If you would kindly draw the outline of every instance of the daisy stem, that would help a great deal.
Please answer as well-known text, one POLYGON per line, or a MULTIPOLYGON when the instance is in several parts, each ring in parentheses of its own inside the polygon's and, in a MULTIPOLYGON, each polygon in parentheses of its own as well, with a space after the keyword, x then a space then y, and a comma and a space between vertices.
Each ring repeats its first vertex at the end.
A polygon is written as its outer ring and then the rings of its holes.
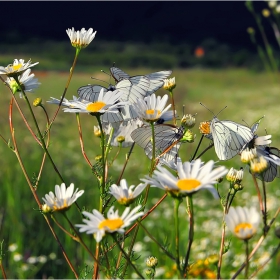
POLYGON ((221 273, 222 259, 224 251, 225 235, 225 226, 226 228, 225 219, 224 221, 225 214, 227 210, 226 209, 226 205, 223 209, 223 219, 222 232, 220 248, 219 254, 219 258, 217 268, 217 279, 221 279, 221 273))
MULTIPOLYGON (((262 235, 256 245, 253 249, 251 253, 249 254, 248 259, 249 260, 251 259, 258 249, 264 240, 268 233, 271 227, 275 221, 278 216, 280 212, 280 207, 279 207, 274 215, 273 219, 272 219, 267 227, 267 229, 266 233, 262 235)), ((244 262, 234 275, 233 275, 231 279, 235 279, 242 271, 246 265, 246 262, 244 262)))
POLYGON ((66 83, 66 85, 62 96, 59 104, 58 107, 57 111, 56 111, 54 116, 48 128, 48 130, 50 129, 53 123, 56 118, 61 107, 61 105, 66 94, 74 71, 77 61, 80 50, 78 52, 76 48, 76 52, 72 66, 70 69, 70 71, 68 79, 66 83))
POLYGON ((193 156, 191 160, 191 161, 194 160, 195 157, 201 144, 204 137, 204 135, 202 134, 199 142, 193 156))
POLYGON ((102 161, 102 170, 101 187, 100 202, 99 209, 100 213, 103 213, 103 199, 105 192, 105 180, 106 180, 105 176, 106 172, 106 168, 105 163, 106 165, 105 152, 105 136, 103 131, 102 126, 100 115, 96 115, 97 120, 100 128, 101 136, 101 143, 102 161))
POLYGON ((189 257, 190 257, 191 247, 193 242, 194 236, 194 217, 193 206, 192 195, 190 195, 186 197, 187 206, 187 210, 189 217, 189 235, 188 239, 189 239, 187 252, 186 255, 184 265, 183 272, 185 272, 187 267, 188 267, 189 257))
POLYGON ((145 232, 151 239, 152 241, 153 239, 154 243, 156 243, 159 247, 168 257, 174 261, 177 261, 176 257, 174 257, 171 253, 166 250, 166 248, 159 243, 154 236, 151 235, 151 234, 141 222, 139 222, 141 221, 137 222, 142 228, 145 232))
POLYGON ((78 241, 85 249, 93 259, 97 264, 98 262, 98 261, 95 257, 91 252, 91 251, 83 241, 79 235, 77 231, 70 220, 68 218, 64 210, 63 212, 61 212, 69 224, 74 233, 75 233, 76 237, 74 240, 78 241))
POLYGON ((141 274, 134 264, 132 263, 130 259, 130 255, 125 252, 125 251, 119 243, 114 233, 112 233, 112 236, 114 240, 117 244, 119 248, 125 257, 128 262, 132 267, 136 273, 140 278, 141 279, 145 279, 141 274))
POLYGON ((172 105, 173 115, 173 123, 176 127, 176 120, 175 109, 175 105, 173 91, 171 90, 169 91, 171 98, 172 105))
POLYGON ((266 232, 267 224, 267 202, 266 191, 266 187, 264 179, 262 178, 263 195, 264 207, 264 213, 263 217, 264 227, 264 233, 266 232))
POLYGON ((267 214, 264 212, 264 208, 262 199, 260 191, 255 175, 252 173, 253 180, 255 185, 259 201, 260 209, 263 215, 263 217, 267 214))
MULTIPOLYGON (((85 152, 84 148, 84 144, 83 140, 82 131, 80 119, 80 117, 79 113, 76 113, 76 118, 78 126, 79 133, 80 143, 81 148, 82 152, 83 155, 86 161, 91 168, 92 168, 92 165, 85 152)), ((96 172, 95 175, 97 175, 96 172)))
POLYGON ((245 279, 248 279, 249 261, 249 247, 248 243, 249 244, 248 240, 244 240, 245 244, 245 250, 246 260, 245 265, 246 263, 245 270, 245 279))
POLYGON ((4 255, 3 252, 2 248, 4 240, 2 240, 0 247, 0 266, 3 278, 3 279, 7 279, 7 276, 5 270, 3 266, 2 260, 4 255))
POLYGON ((21 90, 25 100, 27 104, 32 117, 34 123, 36 127, 37 132, 39 136, 40 141, 42 145, 42 147, 45 152, 50 160, 51 163, 55 171, 58 175, 62 182, 65 182, 59 171, 56 166, 50 154, 49 153, 43 136, 38 125, 38 123, 35 116, 29 101, 23 88, 19 81, 17 76, 14 77, 14 78, 21 90))
POLYGON ((180 259, 179 242, 179 221, 178 214, 179 206, 182 200, 180 198, 176 198, 175 200, 174 198, 174 212, 175 230, 175 242, 176 260, 178 276, 179 279, 184 277, 183 276, 182 271, 180 265, 180 259))

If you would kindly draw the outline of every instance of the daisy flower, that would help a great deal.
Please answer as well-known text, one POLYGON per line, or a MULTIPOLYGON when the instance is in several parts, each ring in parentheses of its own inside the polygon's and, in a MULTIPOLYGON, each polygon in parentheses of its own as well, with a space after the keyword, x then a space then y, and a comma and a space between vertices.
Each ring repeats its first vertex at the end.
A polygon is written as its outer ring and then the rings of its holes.
POLYGON ((92 28, 91 28, 86 31, 85 28, 83 28, 79 31, 75 31, 73 27, 71 28, 73 29, 67 29, 66 32, 68 35, 70 39, 71 43, 73 47, 81 49, 82 48, 86 48, 94 38, 96 33, 96 30, 94 33, 92 28))
POLYGON ((135 220, 142 216, 145 212, 138 212, 142 206, 140 204, 131 211, 128 206, 120 217, 117 209, 114 213, 114 205, 110 208, 107 214, 107 219, 105 219, 103 215, 98 211, 93 209, 92 213, 85 211, 81 213, 89 219, 83 219, 84 224, 77 224, 76 226, 80 228, 79 231, 81 232, 85 232, 88 234, 93 234, 97 242, 101 241, 106 232, 111 233, 117 232, 123 234, 125 230, 123 229, 128 226, 135 220))
POLYGON ((13 63, 14 64, 10 64, 6 67, 0 66, 0 74, 3 74, 8 76, 9 77, 17 76, 26 70, 38 64, 40 62, 38 62, 31 64, 31 60, 25 63, 23 59, 15 59, 13 63))
POLYGON ((177 197, 180 196, 186 196, 197 192, 202 189, 208 189, 212 193, 214 197, 218 197, 217 190, 212 186, 217 183, 217 179, 218 179, 225 175, 228 171, 224 166, 220 166, 214 169, 214 161, 211 160, 204 165, 201 165, 201 161, 202 160, 198 159, 192 162, 187 162, 183 163, 180 161, 177 162, 177 170, 179 178, 177 178, 165 168, 158 166, 154 173, 153 177, 146 177, 146 179, 142 179, 145 183, 149 183, 152 186, 160 188, 167 191, 172 195, 177 197))
POLYGON ((169 105, 164 109, 165 106, 168 99, 168 95, 167 94, 165 95, 161 98, 160 96, 156 97, 156 96, 157 95, 153 94, 150 96, 146 97, 143 99, 137 99, 137 102, 132 105, 134 109, 137 113, 140 118, 148 122, 155 122, 160 119, 165 112, 171 107, 171 104, 169 105))
POLYGON ((105 133, 105 134, 109 135, 113 127, 114 131, 111 143, 112 146, 116 146, 118 147, 121 143, 121 147, 131 147, 134 142, 131 137, 131 132, 135 130, 137 128, 141 126, 142 126, 143 122, 139 119, 135 119, 125 122, 119 123, 116 125, 109 123, 105 123, 104 122, 102 126, 105 133))
POLYGON ((57 185, 55 185, 55 195, 53 192, 49 192, 49 194, 45 194, 45 198, 42 198, 46 205, 52 209, 54 211, 58 211, 67 210, 84 192, 84 190, 82 190, 78 191, 78 187, 74 193, 74 185, 72 182, 68 188, 65 187, 67 186, 63 183, 62 182, 61 186, 57 185))
POLYGON ((164 83, 163 87, 165 90, 172 91, 176 86, 175 77, 167 79, 164 79, 164 83))
POLYGON ((260 216, 256 209, 257 208, 252 207, 248 209, 247 207, 241 207, 239 206, 235 208, 233 207, 230 208, 229 213, 225 215, 225 221, 227 225, 231 232, 239 238, 239 239, 246 240, 250 239, 256 232, 260 222, 260 216))
POLYGON ((119 203, 126 206, 132 203, 137 196, 143 191, 146 186, 147 185, 142 183, 135 187, 135 185, 133 185, 128 188, 127 181, 124 179, 123 178, 120 182, 120 186, 118 186, 115 184, 111 185, 109 192, 111 194, 116 198, 119 203))
MULTIPOLYGON (((30 76, 31 69, 27 69, 23 74, 18 77, 19 82, 22 88, 25 92, 31 92, 35 89, 38 88, 41 83, 38 83, 38 79, 33 77, 36 75, 32 74, 30 76)), ((13 77, 8 77, 6 80, 6 82, 10 87, 15 95, 16 92, 21 92, 21 88, 13 77)), ((21 98, 21 93, 20 96, 21 98)))
MULTIPOLYGON (((122 92, 118 91, 113 92, 109 91, 104 94, 104 89, 102 88, 96 101, 94 102, 88 101, 75 97, 71 100, 63 99, 62 105, 67 107, 63 108, 64 112, 77 113, 89 113, 93 115, 100 115, 106 113, 119 113, 119 109, 127 103, 125 102, 118 102, 122 92)), ((59 104, 61 100, 53 98, 52 100, 47 102, 54 104, 59 104)))

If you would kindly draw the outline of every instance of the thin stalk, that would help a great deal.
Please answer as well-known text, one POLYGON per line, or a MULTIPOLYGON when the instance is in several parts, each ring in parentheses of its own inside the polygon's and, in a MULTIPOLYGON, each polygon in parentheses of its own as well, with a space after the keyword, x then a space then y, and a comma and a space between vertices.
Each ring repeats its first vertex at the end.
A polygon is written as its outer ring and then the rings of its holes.
POLYGON ((2 262, 3 256, 4 256, 2 247, 3 247, 4 240, 3 239, 0 245, 0 268, 2 273, 3 279, 7 279, 7 276, 2 262))
POLYGON ((86 161, 92 170, 92 165, 85 152, 83 139, 82 130, 80 119, 79 113, 76 113, 76 118, 78 126, 79 135, 81 150, 84 157, 86 161))
POLYGON ((76 47, 76 51, 73 63, 71 69, 70 67, 70 71, 68 79, 66 83, 66 85, 62 96, 59 104, 58 107, 57 111, 56 111, 52 120, 48 128, 48 130, 50 129, 53 123, 56 118, 59 111, 61 107, 61 105, 66 94, 71 80, 73 75, 74 70, 77 62, 78 56, 80 52, 81 51, 77 48, 76 47))
POLYGON ((171 259, 174 261, 176 261, 176 257, 171 254, 171 253, 166 250, 164 246, 163 246, 155 239, 153 235, 151 235, 149 231, 146 228, 141 222, 138 222, 138 223, 149 237, 150 237, 150 239, 154 241, 165 254, 166 255, 171 259))
POLYGON ((65 182, 59 171, 56 166, 50 154, 49 153, 45 143, 44 138, 42 134, 38 125, 38 123, 35 116, 29 101, 23 88, 18 79, 18 77, 14 77, 15 80, 19 86, 26 102, 32 117, 34 123, 38 134, 39 136, 40 141, 42 145, 43 150, 45 151, 55 171, 58 175, 62 182, 65 182))
POLYGON ((244 240, 245 246, 245 253, 246 259, 245 264, 246 264, 245 268, 245 272, 244 276, 245 274, 245 279, 248 279, 249 263, 249 247, 248 242, 249 244, 248 240, 244 240))
POLYGON ((201 144, 204 137, 204 135, 202 134, 199 142, 193 156, 191 160, 191 161, 194 160, 195 157, 201 144))
POLYGON ((203 151, 196 157, 196 159, 200 158, 205 152, 214 146, 214 143, 211 144, 203 151))
POLYGON ((181 269, 180 262, 179 239, 179 221, 178 212, 179 206, 181 202, 181 200, 179 199, 174 199, 174 212, 175 230, 175 242, 176 260, 177 270, 178 274, 178 278, 183 278, 183 274, 181 269))
POLYGON ((141 279, 145 279, 141 274, 134 264, 131 262, 130 257, 121 246, 118 242, 118 241, 114 234, 112 234, 112 236, 114 240, 117 244, 123 255, 124 255, 126 259, 132 267, 136 273, 140 278, 141 279))
POLYGON ((192 245, 194 237, 194 215, 193 206, 192 195, 186 197, 187 205, 189 220, 189 235, 188 240, 189 238, 188 244, 187 253, 186 253, 184 265, 183 272, 185 272, 187 267, 188 267, 189 259, 192 245))
MULTIPOLYGON (((222 259, 224 251, 225 235, 225 230, 226 224, 225 226, 224 216, 223 217, 223 224, 221 240, 219 255, 219 259, 217 267, 217 279, 221 279, 221 275, 222 259)), ((224 210, 224 214, 225 216, 225 208, 224 210)))
POLYGON ((174 98, 173 91, 172 90, 169 91, 171 98, 172 105, 173 115, 173 123, 176 127, 176 114, 175 111, 176 113, 175 106, 174 98))
POLYGON ((260 209, 264 218, 265 215, 264 208, 261 194, 256 178, 254 174, 252 172, 252 176, 254 183, 254 184, 256 188, 257 193, 259 201, 260 209))
POLYGON ((263 177, 262 179, 263 194, 264 210, 263 220, 264 224, 264 233, 265 233, 267 225, 267 202, 266 191, 266 187, 263 177))

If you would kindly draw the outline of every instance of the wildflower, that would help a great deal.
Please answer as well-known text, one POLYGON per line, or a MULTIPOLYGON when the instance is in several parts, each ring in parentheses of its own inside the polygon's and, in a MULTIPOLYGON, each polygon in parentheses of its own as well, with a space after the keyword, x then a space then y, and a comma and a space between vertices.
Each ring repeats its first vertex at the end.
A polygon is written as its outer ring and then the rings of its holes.
POLYGON ((16 243, 13 243, 8 246, 8 250, 11 252, 13 252, 17 250, 18 246, 16 243))
POLYGON ((268 1, 268 4, 269 8, 273 9, 274 8, 277 6, 277 1, 268 1))
POLYGON ((155 257, 151 256, 146 259, 146 264, 148 267, 152 267, 152 268, 156 267, 158 263, 158 259, 155 257))
POLYGON ((276 10, 277 13, 280 13, 280 5, 277 5, 275 10, 276 10))
POLYGON ((102 127, 103 127, 105 134, 109 135, 111 131, 112 128, 114 128, 114 131, 111 143, 112 146, 118 146, 121 144, 122 147, 131 147, 134 142, 131 137, 131 132, 135 130, 137 128, 141 126, 142 126, 143 122, 138 118, 137 119, 133 119, 129 121, 120 123, 117 125, 109 123, 110 124, 104 123, 103 123, 102 127))
POLYGON ((48 204, 43 204, 41 209, 43 213, 48 213, 52 211, 52 208, 47 205, 48 204))
POLYGON ((172 195, 176 196, 186 196, 197 192, 202 189, 208 189, 212 193, 214 197, 218 197, 217 191, 212 185, 217 183, 217 179, 225 175, 228 171, 223 165, 213 170, 214 162, 212 160, 205 164, 206 165, 201 166, 201 161, 202 160, 198 159, 192 162, 187 162, 183 163, 180 161, 177 162, 177 170, 179 178, 177 178, 166 169, 160 166, 158 166, 154 173, 153 177, 146 177, 146 179, 141 179, 146 183, 150 183, 151 186, 158 187, 168 192, 172 195))
POLYGON ((244 163, 250 163, 253 159, 257 157, 257 153, 256 148, 251 149, 248 148, 244 149, 241 153, 241 161, 244 163))
POLYGON ((232 183, 241 183, 241 182, 243 178, 243 176, 244 172, 242 167, 240 170, 237 170, 233 168, 231 168, 228 173, 226 177, 227 180, 232 183))
POLYGON ((265 17, 269 17, 270 15, 270 11, 267 9, 263 9, 262 11, 262 15, 265 17))
POLYGON ((210 128, 211 122, 207 121, 208 122, 201 122, 199 126, 199 129, 202 134, 206 137, 211 140, 213 140, 212 133, 210 132, 210 128))
POLYGON ((68 188, 66 188, 65 183, 62 183, 61 186, 57 185, 55 185, 55 196, 53 192, 49 192, 49 194, 45 194, 45 198, 42 198, 45 203, 54 211, 63 211, 68 209, 84 192, 84 190, 82 190, 78 191, 78 187, 74 193, 74 185, 72 182, 68 188))
MULTIPOLYGON (((104 89, 102 88, 98 97, 96 101, 92 102, 80 99, 74 96, 72 100, 63 99, 62 105, 67 107, 63 108, 64 112, 77 113, 89 113, 93 115, 98 115, 103 114, 108 112, 111 113, 119 113, 118 108, 122 107, 126 102, 117 102, 119 99, 122 93, 119 91, 118 93, 109 91, 105 94, 104 93, 104 89)), ((59 104, 61 100, 50 97, 54 100, 48 102, 54 104, 59 104)))
POLYGON ((89 219, 83 219, 84 224, 77 224, 76 226, 80 228, 79 231, 81 232, 85 232, 88 234, 93 234, 97 242, 101 241, 106 232, 111 233, 117 232, 121 234, 124 233, 124 228, 128 226, 135 220, 142 216, 145 212, 138 212, 142 206, 140 204, 131 211, 129 207, 126 208, 121 217, 119 215, 117 209, 114 213, 114 205, 110 208, 107 215, 107 219, 105 219, 103 215, 98 211, 93 209, 92 213, 85 211, 81 213, 89 219))
POLYGON ((239 239, 246 240, 250 239, 256 232, 259 224, 260 222, 260 216, 256 209, 257 208, 252 207, 248 209, 247 207, 241 207, 239 206, 235 208, 233 207, 230 208, 229 213, 225 215, 225 220, 227 225, 231 232, 239 238, 239 239))
POLYGON ((0 74, 3 74, 8 76, 9 77, 16 77, 28 69, 38 64, 40 62, 38 62, 31 64, 31 60, 25 63, 23 59, 15 59, 13 63, 14 64, 10 64, 6 67, 0 66, 0 74))
POLYGON ((262 156, 255 158, 252 160, 251 159, 250 166, 250 170, 254 173, 263 173, 268 167, 268 163, 266 159, 262 156))
POLYGON ((185 128, 189 128, 189 129, 193 127, 194 127, 194 126, 196 122, 195 117, 190 114, 186 114, 186 116, 185 114, 181 120, 181 125, 185 127, 185 128))
POLYGON ((33 105, 35 107, 42 106, 42 98, 36 98, 35 100, 34 98, 33 105))
POLYGON ((133 185, 128 188, 128 187, 127 183, 125 179, 122 179, 120 182, 120 186, 118 186, 115 184, 111 185, 109 192, 111 194, 116 198, 119 203, 126 206, 132 203, 137 196, 143 191, 146 186, 146 184, 139 184, 136 188, 135 185, 133 185))
POLYGON ((158 95, 157 99, 155 94, 151 94, 153 95, 144 98, 144 100, 142 99, 137 99, 136 103, 133 104, 133 107, 135 111, 136 111, 140 118, 148 122, 155 122, 160 119, 165 112, 171 107, 171 104, 164 108, 168 99, 168 95, 164 95, 162 98, 158 95))
POLYGON ((193 143, 196 136, 191 130, 187 129, 184 133, 184 134, 181 140, 179 141, 183 142, 186 142, 193 143))
POLYGON ((95 136, 100 138, 101 136, 101 131, 99 126, 94 126, 94 134, 95 136))
POLYGON ((72 46, 78 49, 86 48, 91 42, 94 38, 96 33, 96 30, 94 33, 92 28, 91 28, 86 31, 85 28, 83 28, 79 31, 75 31, 73 27, 71 28, 73 29, 67 29, 66 32, 68 35, 70 39, 72 46))
POLYGON ((163 87, 165 90, 172 91, 176 86, 175 77, 168 79, 164 79, 164 83, 163 87))
POLYGON ((23 258, 23 256, 19 253, 16 252, 13 256, 13 258, 15 262, 21 261, 23 258))

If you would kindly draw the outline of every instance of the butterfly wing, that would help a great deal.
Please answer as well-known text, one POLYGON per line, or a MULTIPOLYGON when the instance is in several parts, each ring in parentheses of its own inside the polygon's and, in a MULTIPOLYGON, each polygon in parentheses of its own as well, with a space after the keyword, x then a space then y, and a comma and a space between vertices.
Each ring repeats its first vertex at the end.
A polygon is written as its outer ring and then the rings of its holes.
POLYGON ((150 81, 150 86, 148 92, 147 90, 147 95, 150 95, 156 91, 163 86, 164 82, 164 79, 171 75, 172 71, 170 70, 165 70, 167 71, 162 71, 156 72, 146 75, 145 75, 150 81))
POLYGON ((210 131, 212 134, 215 150, 217 155, 220 160, 226 160, 230 159, 240 152, 244 146, 253 139, 254 135, 250 128, 240 124, 227 120, 223 121, 219 121, 215 116, 211 123, 210 127, 210 131))
POLYGON ((117 82, 118 82, 124 79, 129 79, 130 77, 130 75, 129 75, 120 69, 116 67, 111 67, 110 70, 111 74, 115 80, 117 82))

